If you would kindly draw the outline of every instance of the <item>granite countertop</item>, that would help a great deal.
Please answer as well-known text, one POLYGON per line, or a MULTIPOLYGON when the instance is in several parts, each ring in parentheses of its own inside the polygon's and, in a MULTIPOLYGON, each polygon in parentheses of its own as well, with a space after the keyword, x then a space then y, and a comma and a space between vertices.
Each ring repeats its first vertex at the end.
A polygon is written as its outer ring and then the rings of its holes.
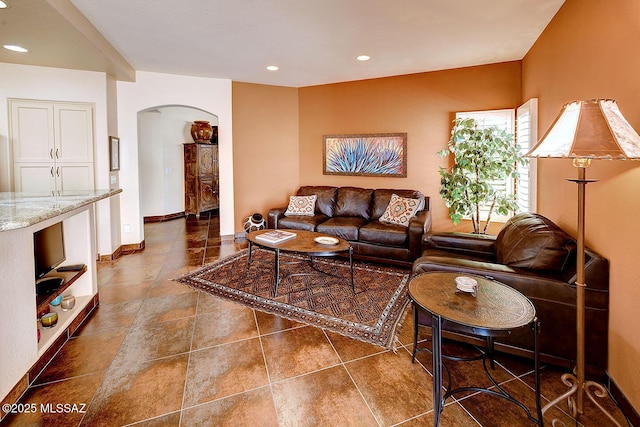
POLYGON ((120 193, 122 189, 110 190, 68 191, 56 196, 49 194, 0 192, 0 231, 6 231, 28 227, 43 221, 120 193))

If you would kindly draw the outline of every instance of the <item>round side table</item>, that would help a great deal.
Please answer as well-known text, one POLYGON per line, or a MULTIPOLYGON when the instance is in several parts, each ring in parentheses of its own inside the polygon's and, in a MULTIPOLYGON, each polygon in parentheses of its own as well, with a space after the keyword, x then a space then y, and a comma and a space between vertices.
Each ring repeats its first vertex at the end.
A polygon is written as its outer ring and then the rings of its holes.
POLYGON ((535 309, 531 301, 518 291, 502 283, 479 276, 449 272, 429 272, 414 277, 409 284, 409 295, 414 307, 414 340, 413 359, 417 350, 418 312, 422 311, 431 315, 433 368, 434 426, 438 426, 446 398, 462 391, 478 391, 501 397, 521 407, 531 421, 542 426, 540 398, 538 328, 535 309), (533 332, 535 375, 536 417, 534 417, 526 406, 511 396, 494 381, 486 365, 487 353, 492 362, 493 338, 528 331, 533 332), (475 387, 467 387, 452 389, 449 384, 446 394, 442 394, 442 371, 443 365, 442 342, 442 329, 450 331, 461 332, 487 338, 488 350, 483 356, 485 371, 498 391, 475 387), (475 295, 457 290, 455 279, 461 276, 475 279, 478 285, 475 295))

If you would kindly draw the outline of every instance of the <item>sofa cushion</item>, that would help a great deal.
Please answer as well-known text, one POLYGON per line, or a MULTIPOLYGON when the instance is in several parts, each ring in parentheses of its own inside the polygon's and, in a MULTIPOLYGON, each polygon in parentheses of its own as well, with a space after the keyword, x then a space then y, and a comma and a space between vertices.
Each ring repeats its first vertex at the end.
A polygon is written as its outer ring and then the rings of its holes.
POLYGON ((496 256, 497 262, 513 267, 525 268, 537 270, 545 270, 560 271, 564 269, 576 247, 574 239, 548 219, 539 214, 523 213, 512 217, 505 225, 496 238, 496 256))
POLYGON ((284 214, 286 216, 315 216, 315 208, 317 196, 315 195, 310 195, 308 196, 290 196, 289 201, 288 207, 284 214))
POLYGON ((359 229, 359 241, 383 245, 402 247, 406 246, 407 238, 407 227, 398 225, 381 223, 380 221, 372 221, 359 229))
POLYGON ((359 217, 345 217, 347 216, 339 217, 338 216, 329 219, 316 227, 316 231, 322 233, 328 234, 351 241, 355 241, 359 240, 359 229, 366 224, 366 220, 359 217))
POLYGON ((373 200, 372 219, 377 220, 382 216, 389 204, 392 195, 395 194, 401 197, 416 199, 420 199, 422 202, 422 207, 418 210, 424 209, 426 203, 424 195, 420 192, 415 190, 391 189, 375 189, 373 195, 373 200))
POLYGON ((371 219, 371 205, 373 190, 353 187, 342 187, 338 189, 336 207, 334 214, 337 217, 360 217, 366 220, 371 219))
POLYGON ((301 186, 296 194, 301 196, 308 195, 317 195, 316 206, 316 213, 330 217, 334 216, 334 211, 337 195, 337 187, 323 186, 301 186))
POLYGON ((315 231, 318 224, 322 223, 328 219, 328 217, 324 215, 317 215, 313 216, 296 216, 282 217, 278 222, 278 228, 283 229, 294 229, 311 231, 315 231))
POLYGON ((424 205, 424 201, 425 200, 401 197, 394 193, 391 197, 389 204, 383 214, 380 218, 380 222, 399 225, 406 227, 408 226, 411 219, 424 205))

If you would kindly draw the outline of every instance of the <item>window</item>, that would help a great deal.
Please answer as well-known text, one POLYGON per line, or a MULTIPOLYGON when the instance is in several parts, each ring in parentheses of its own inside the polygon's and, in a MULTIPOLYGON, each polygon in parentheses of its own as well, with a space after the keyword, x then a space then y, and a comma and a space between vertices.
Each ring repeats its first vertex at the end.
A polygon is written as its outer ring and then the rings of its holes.
MULTIPOLYGON (((456 113, 456 118, 474 118, 481 127, 497 126, 514 135, 514 142, 520 144, 523 154, 529 151, 537 139, 537 99, 533 98, 515 110, 511 109, 464 112, 456 113)), ((516 185, 513 179, 493 183, 494 187, 502 188, 507 194, 516 194, 520 211, 535 211, 535 163, 530 161, 528 165, 519 167, 520 179, 516 185)), ((506 221, 509 217, 502 216, 494 212, 492 216, 492 221, 506 221)), ((486 206, 481 211, 481 219, 485 221, 490 207, 486 206)))
MULTIPOLYGON (((538 102, 537 98, 533 98, 522 105, 516 110, 516 132, 515 140, 520 146, 523 154, 527 153, 537 142, 537 118, 538 102)), ((528 165, 519 167, 520 180, 518 182, 517 192, 519 209, 522 212, 535 212, 537 196, 536 191, 536 183, 537 161, 535 158, 531 158, 528 165)))

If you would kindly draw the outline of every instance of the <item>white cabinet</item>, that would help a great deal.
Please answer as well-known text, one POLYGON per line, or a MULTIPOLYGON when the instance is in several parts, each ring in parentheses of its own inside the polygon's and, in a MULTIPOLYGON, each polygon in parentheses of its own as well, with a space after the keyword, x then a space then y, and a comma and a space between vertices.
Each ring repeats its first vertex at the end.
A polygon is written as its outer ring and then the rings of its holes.
POLYGON ((72 190, 94 190, 94 155, 93 104, 19 100, 10 100, 10 135, 13 153, 14 187, 16 192, 56 192, 72 190))

